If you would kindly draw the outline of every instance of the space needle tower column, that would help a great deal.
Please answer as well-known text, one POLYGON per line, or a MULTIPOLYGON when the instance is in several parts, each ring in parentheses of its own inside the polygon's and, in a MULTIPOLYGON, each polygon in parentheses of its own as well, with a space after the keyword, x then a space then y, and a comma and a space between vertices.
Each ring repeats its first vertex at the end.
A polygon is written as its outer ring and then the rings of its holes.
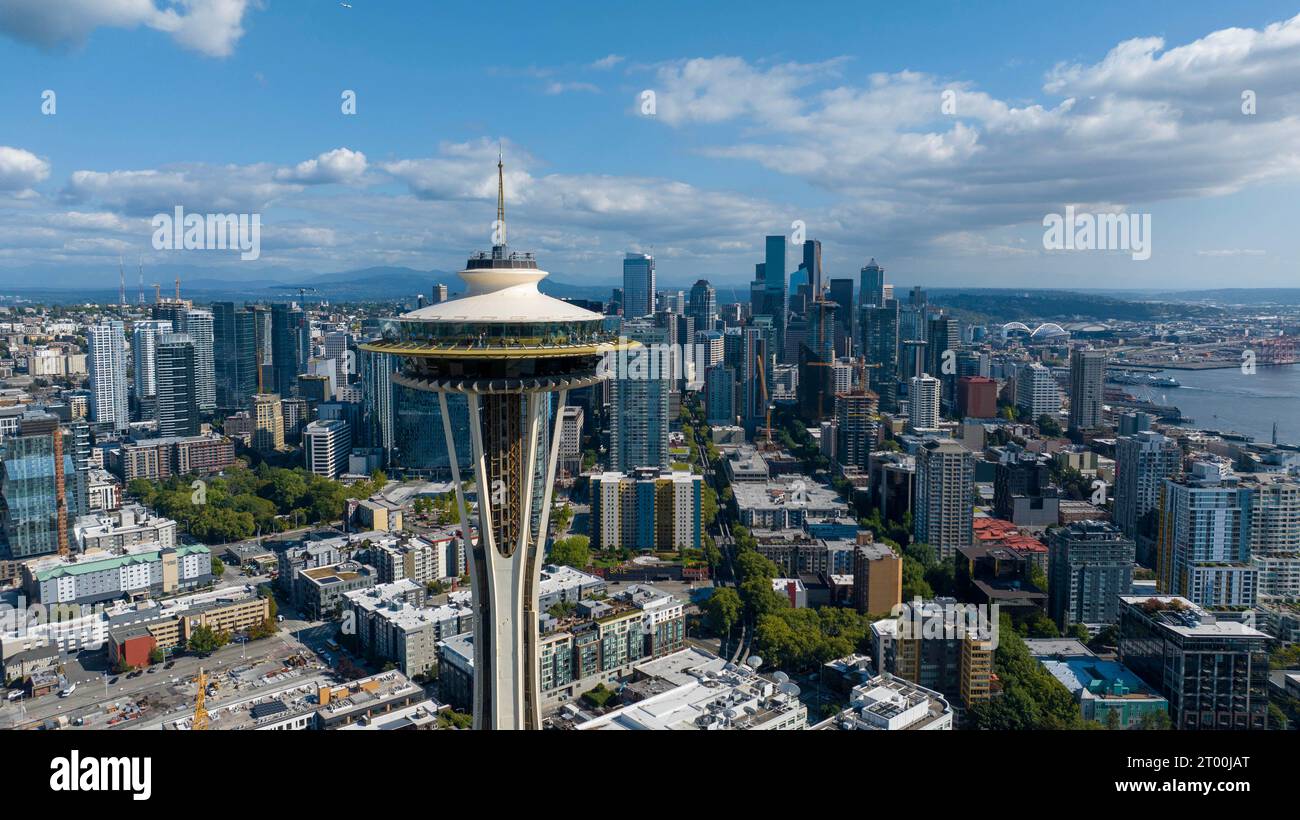
POLYGON ((539 269, 532 253, 509 253, 505 242, 503 170, 498 162, 498 218, 491 252, 474 255, 459 275, 468 287, 465 296, 405 314, 387 324, 382 339, 363 346, 369 351, 399 356, 403 364, 393 383, 437 394, 444 428, 427 434, 445 436, 462 522, 468 522, 463 481, 473 480, 478 504, 478 538, 469 551, 474 617, 474 727, 481 729, 541 729, 538 643, 538 590, 560 439, 559 417, 569 392, 604 379, 603 356, 622 347, 615 335, 603 331, 604 316, 542 294, 536 284, 549 274, 539 269), (463 395, 468 407, 468 435, 452 428, 447 396, 463 395), (463 456, 470 455, 471 475, 462 475, 459 465, 463 456))

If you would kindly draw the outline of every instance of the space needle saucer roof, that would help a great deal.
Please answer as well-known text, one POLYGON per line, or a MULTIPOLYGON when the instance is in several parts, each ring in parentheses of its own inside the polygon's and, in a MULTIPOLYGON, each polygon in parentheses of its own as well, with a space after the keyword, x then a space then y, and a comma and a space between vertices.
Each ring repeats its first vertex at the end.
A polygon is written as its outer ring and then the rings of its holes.
POLYGON ((498 221, 501 241, 488 253, 479 253, 470 258, 459 275, 468 288, 465 296, 418 309, 382 323, 380 339, 361 346, 367 351, 414 358, 473 360, 596 356, 639 344, 620 340, 616 333, 606 330, 604 316, 542 293, 537 284, 549 274, 539 268, 532 253, 509 252, 505 243, 503 185, 499 161, 498 221))

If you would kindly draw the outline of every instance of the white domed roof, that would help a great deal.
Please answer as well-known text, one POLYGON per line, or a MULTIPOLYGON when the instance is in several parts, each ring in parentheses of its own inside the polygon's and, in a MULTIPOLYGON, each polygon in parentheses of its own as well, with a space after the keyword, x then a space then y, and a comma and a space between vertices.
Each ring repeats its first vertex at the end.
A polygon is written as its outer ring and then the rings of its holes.
POLYGON ((476 322, 499 323, 522 322, 566 322, 602 320, 602 315, 541 293, 536 284, 549 273, 535 268, 518 268, 497 267, 462 270, 459 275, 470 288, 466 296, 418 309, 402 315, 403 320, 439 322, 476 322))

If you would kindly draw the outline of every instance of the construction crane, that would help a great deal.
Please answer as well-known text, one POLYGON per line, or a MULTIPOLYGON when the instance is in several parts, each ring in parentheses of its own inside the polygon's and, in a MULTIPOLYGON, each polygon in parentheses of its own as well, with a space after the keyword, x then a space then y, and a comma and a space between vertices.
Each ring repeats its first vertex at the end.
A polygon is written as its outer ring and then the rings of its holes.
POLYGON ((155 290, 155 303, 160 305, 161 301, 160 289, 161 287, 160 283, 153 283, 152 286, 155 290))
POLYGON ((201 666, 197 678, 197 688, 194 717, 191 724, 191 730, 207 730, 209 726, 209 717, 205 707, 206 677, 201 666))

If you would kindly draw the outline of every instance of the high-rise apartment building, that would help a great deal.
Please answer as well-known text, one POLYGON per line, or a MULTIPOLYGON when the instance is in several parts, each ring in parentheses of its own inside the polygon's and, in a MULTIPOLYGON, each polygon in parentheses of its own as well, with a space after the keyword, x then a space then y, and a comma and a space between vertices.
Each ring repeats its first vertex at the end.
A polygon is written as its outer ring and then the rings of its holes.
POLYGON ((1254 606, 1256 599, 1258 570, 1249 563, 1247 532, 1243 525, 1242 499, 1235 479, 1223 479, 1213 466, 1197 463, 1185 479, 1166 479, 1163 483, 1158 511, 1156 553, 1157 589, 1164 593, 1186 597, 1197 605, 1212 608, 1254 606))
POLYGON ((1131 592, 1134 566, 1135 544, 1110 522, 1089 521, 1074 522, 1048 533, 1048 604, 1051 616, 1064 635, 1075 624, 1084 624, 1092 629, 1118 622, 1120 597, 1131 592))
POLYGON ((128 371, 124 327, 121 321, 105 320, 86 328, 87 358, 91 396, 91 419, 102 424, 111 424, 115 430, 126 430, 129 426, 129 411, 127 381, 128 371))
POLYGON ((930 431, 938 429, 940 417, 940 384, 939 380, 927 374, 920 377, 913 377, 909 383, 909 425, 913 431, 930 431))
POLYGON ((201 427, 195 382, 197 352, 193 339, 188 333, 164 333, 157 342, 155 355, 157 388, 156 413, 160 437, 188 437, 198 435, 201 427))
MULTIPOLYGON (((1115 502, 1115 520, 1125 534, 1132 538, 1137 538, 1145 533, 1140 532, 1143 520, 1156 508, 1165 479, 1175 476, 1181 472, 1182 452, 1176 440, 1146 429, 1131 436, 1122 436, 1116 439, 1115 471, 1116 475, 1115 502)), ((1154 520, 1151 520, 1150 535, 1154 536, 1154 520)))
POLYGON ((157 393, 156 370, 156 346, 161 334, 175 331, 171 320, 142 320, 135 323, 132 334, 132 351, 134 378, 132 386, 132 393, 143 409, 142 416, 153 418, 152 401, 157 393))
POLYGON ((1107 356, 1106 351, 1075 349, 1071 355, 1070 368, 1070 407, 1068 421, 1069 429, 1073 431, 1092 431, 1103 426, 1102 410, 1107 356))
POLYGON ((592 549, 624 549, 670 551, 699 548, 701 541, 701 507, 702 477, 687 471, 662 472, 655 468, 642 468, 629 473, 609 472, 592 476, 590 484, 592 549))
POLYGON ((1016 405, 1034 421, 1043 415, 1055 417, 1059 412, 1061 404, 1060 390, 1050 370, 1040 363, 1034 362, 1022 367, 1017 375, 1016 386, 1016 405))
POLYGON ((1243 512, 1243 522, 1247 528, 1247 552, 1258 575, 1258 593, 1261 598, 1289 601, 1300 601, 1300 482, 1276 475, 1250 474, 1241 477, 1239 487, 1243 512))
POLYGON ((610 383, 610 433, 609 452, 610 470, 629 471, 639 467, 667 468, 670 462, 668 448, 669 414, 669 396, 672 386, 671 374, 672 362, 667 353, 668 335, 666 329, 647 322, 624 322, 622 333, 628 338, 644 346, 629 352, 626 372, 618 372, 610 383))
POLYGON ((214 335, 214 316, 210 311, 190 309, 185 311, 183 318, 177 330, 190 336, 194 350, 194 377, 193 388, 197 405, 200 411, 213 411, 216 407, 216 393, 214 335))
POLYGON ((855 467, 866 472, 869 468, 870 455, 876 448, 879 431, 879 399, 874 393, 864 390, 853 391, 835 395, 835 454, 837 462, 847 467, 855 467))
POLYGON ((913 511, 913 533, 916 541, 930 544, 941 560, 948 560, 961 548, 971 545, 974 507, 974 454, 957 442, 950 440, 929 440, 921 446, 916 457, 916 481, 913 511))
POLYGON ((285 446, 285 436, 282 403, 278 394, 255 394, 252 398, 250 412, 253 428, 251 443, 253 449, 265 452, 282 450, 285 446))

